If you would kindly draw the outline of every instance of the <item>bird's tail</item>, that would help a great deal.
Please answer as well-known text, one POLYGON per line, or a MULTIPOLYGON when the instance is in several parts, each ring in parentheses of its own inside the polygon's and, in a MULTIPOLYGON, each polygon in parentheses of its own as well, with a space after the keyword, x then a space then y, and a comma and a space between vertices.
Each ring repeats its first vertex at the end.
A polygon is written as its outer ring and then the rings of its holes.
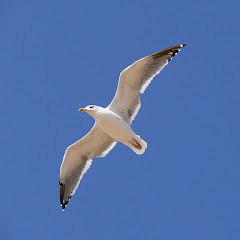
POLYGON ((132 138, 132 140, 128 142, 128 146, 137 154, 139 154, 139 155, 144 153, 147 147, 147 143, 137 135, 136 137, 132 138))

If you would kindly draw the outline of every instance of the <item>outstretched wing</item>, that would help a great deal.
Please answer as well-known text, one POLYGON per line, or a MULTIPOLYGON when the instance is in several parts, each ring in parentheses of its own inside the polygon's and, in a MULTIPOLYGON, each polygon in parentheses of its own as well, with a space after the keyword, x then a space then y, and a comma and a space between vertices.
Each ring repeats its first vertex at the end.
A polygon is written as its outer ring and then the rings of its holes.
POLYGON ((131 124, 139 110, 141 106, 140 97, 140 93, 144 93, 145 90, 148 86, 152 80, 168 63, 180 50, 183 47, 187 44, 182 44, 169 48, 168 48, 153 54, 143 58, 135 62, 121 72, 120 76, 117 90, 113 100, 108 107, 111 110, 119 115, 129 124, 131 124))
POLYGON ((101 130, 99 126, 95 124, 88 134, 81 139, 75 143, 71 145, 66 149, 60 171, 59 187, 60 189, 60 200, 63 210, 64 210, 70 199, 75 192, 78 187, 81 180, 83 176, 87 171, 91 165, 93 158, 98 157, 103 157, 107 155, 110 150, 115 146, 117 142, 101 130))

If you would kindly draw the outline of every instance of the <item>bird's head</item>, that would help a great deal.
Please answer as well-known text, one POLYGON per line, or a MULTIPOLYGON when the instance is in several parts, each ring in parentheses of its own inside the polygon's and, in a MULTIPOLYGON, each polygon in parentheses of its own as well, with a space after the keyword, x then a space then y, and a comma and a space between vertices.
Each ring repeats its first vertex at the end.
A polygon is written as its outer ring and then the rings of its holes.
POLYGON ((93 117, 95 117, 98 112, 99 114, 99 110, 100 111, 104 108, 94 105, 88 105, 90 106, 86 106, 85 108, 79 108, 79 111, 82 111, 87 113, 93 117))

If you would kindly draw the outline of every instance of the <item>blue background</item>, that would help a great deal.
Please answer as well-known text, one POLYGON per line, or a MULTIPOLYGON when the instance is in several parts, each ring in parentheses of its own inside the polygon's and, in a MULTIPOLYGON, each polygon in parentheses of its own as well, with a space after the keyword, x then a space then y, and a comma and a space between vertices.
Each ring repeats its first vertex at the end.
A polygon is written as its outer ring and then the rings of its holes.
POLYGON ((17 239, 115 239, 141 239, 187 240, 218 239, 231 240, 240 239, 239 145, 240 100, 239 57, 239 11, 240 5, 238 1, 174 1, 136 1, 75 1, 71 0, 27 1, 0 1, 0 106, 1 158, 0 179, 1 183, 0 226, 0 240, 17 239), (107 106, 115 94, 119 73, 126 67, 140 58, 155 52, 182 43, 188 44, 154 80, 141 98, 142 107, 132 127, 148 144, 148 150, 141 156, 119 143, 105 158, 96 158, 64 213, 60 208, 58 182, 60 166, 65 149, 88 132, 95 121, 86 114, 78 112, 78 108, 91 104, 107 106))

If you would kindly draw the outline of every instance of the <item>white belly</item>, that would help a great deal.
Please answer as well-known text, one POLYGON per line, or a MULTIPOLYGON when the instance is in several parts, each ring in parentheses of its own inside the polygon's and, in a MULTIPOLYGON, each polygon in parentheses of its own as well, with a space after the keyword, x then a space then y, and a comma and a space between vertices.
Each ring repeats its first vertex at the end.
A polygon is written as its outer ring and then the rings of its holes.
POLYGON ((134 133, 133 132, 130 126, 119 116, 115 113, 109 110, 105 109, 96 119, 97 124, 101 127, 101 129, 105 132, 111 137, 116 140, 119 141, 123 142, 131 140, 134 133))

